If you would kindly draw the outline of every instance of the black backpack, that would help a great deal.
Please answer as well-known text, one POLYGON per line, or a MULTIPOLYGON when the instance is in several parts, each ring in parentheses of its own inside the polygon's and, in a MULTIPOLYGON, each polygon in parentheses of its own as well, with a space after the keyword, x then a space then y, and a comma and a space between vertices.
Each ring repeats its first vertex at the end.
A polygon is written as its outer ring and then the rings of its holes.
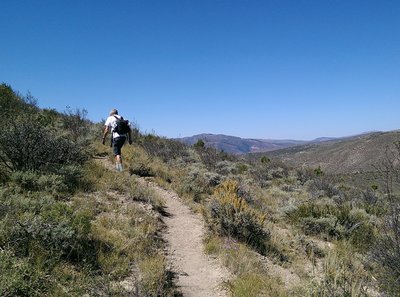
POLYGON ((115 132, 121 135, 129 133, 131 130, 128 120, 124 120, 122 116, 119 118, 115 116, 116 120, 116 125, 114 129, 113 128, 113 132, 115 132))

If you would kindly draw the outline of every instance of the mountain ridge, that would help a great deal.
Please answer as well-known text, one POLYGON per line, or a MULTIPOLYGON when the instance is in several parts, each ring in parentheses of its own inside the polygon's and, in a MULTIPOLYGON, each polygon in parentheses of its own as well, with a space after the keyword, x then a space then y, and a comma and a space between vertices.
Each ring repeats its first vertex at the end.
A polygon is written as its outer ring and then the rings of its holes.
POLYGON ((356 137, 370 133, 377 133, 375 132, 367 132, 351 136, 339 137, 319 137, 312 140, 277 139, 240 138, 242 137, 221 134, 203 133, 187 137, 177 138, 174 139, 189 145, 194 145, 197 141, 202 140, 207 147, 212 147, 228 153, 238 154, 257 153, 269 152, 288 148, 303 145, 327 142, 356 137))
MULTIPOLYGON (((325 171, 333 173, 356 173, 374 171, 374 167, 381 162, 384 157, 386 148, 391 148, 395 142, 400 141, 400 130, 395 130, 384 132, 373 132, 362 134, 355 136, 317 143, 310 143, 302 145, 269 152, 268 156, 279 159, 286 163, 298 168, 305 167, 310 167, 315 168, 319 166, 325 171)), ((251 158, 259 157, 259 153, 251 154, 251 158)))

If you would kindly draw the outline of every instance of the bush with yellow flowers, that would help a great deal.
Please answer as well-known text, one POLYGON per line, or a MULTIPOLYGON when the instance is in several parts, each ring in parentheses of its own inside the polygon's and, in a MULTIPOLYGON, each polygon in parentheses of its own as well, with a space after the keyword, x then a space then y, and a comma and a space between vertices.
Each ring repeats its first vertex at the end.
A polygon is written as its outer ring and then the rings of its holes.
POLYGON ((261 253, 265 253, 266 248, 266 244, 270 236, 269 232, 263 228, 266 217, 257 210, 252 208, 244 199, 238 196, 239 185, 236 181, 228 180, 219 185, 214 192, 213 197, 205 209, 204 216, 209 227, 214 232, 223 236, 230 236, 253 247, 261 253))

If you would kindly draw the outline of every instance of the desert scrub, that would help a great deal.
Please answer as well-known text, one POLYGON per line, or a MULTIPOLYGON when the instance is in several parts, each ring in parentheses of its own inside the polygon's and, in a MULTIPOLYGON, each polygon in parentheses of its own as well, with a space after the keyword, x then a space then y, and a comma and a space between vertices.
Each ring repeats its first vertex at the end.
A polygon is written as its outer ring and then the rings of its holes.
POLYGON ((4 215, 0 221, 1 228, 0 237, 0 246, 9 248, 14 251, 16 255, 27 256, 36 249, 41 250, 46 256, 57 258, 62 258, 68 261, 80 261, 84 259, 88 262, 95 262, 95 256, 93 253, 93 242, 90 237, 90 223, 92 216, 84 210, 74 209, 62 202, 55 201, 53 197, 39 193, 19 195, 21 194, 12 194, 8 191, 3 191, 0 195, 1 204, 5 206, 4 215))
POLYGON ((307 183, 308 190, 312 198, 316 199, 322 197, 326 196, 330 198, 334 198, 338 201, 344 201, 346 198, 345 193, 333 182, 335 178, 331 176, 323 175, 322 176, 318 176, 312 180, 307 183))
POLYGON ((262 163, 260 162, 254 163, 249 170, 251 176, 262 188, 266 188, 270 185, 270 181, 289 177, 290 168, 282 162, 275 160, 271 160, 268 162, 262 163))
POLYGON ((361 250, 367 249, 373 244, 377 232, 378 220, 375 216, 368 214, 364 209, 354 208, 348 203, 338 204, 328 198, 315 201, 305 202, 297 207, 293 208, 287 212, 288 217, 291 222, 299 225, 306 235, 317 235, 329 240, 336 239, 348 239, 354 246, 361 250))
POLYGON ((229 296, 245 297, 258 296, 289 296, 289 295, 285 288, 283 283, 279 278, 269 275, 264 265, 261 260, 262 258, 255 252, 249 249, 246 245, 227 237, 223 238, 213 235, 209 235, 205 241, 205 251, 218 256, 226 267, 236 276, 224 284, 229 293, 229 296))
POLYGON ((239 240, 248 244, 262 253, 265 253, 266 243, 269 239, 269 232, 264 229, 264 222, 266 217, 258 211, 249 206, 247 202, 242 198, 238 197, 238 191, 239 187, 237 182, 230 180, 224 182, 215 189, 213 197, 205 209, 204 216, 209 228, 218 234, 225 236, 231 236, 239 240))
POLYGON ((62 165, 78 165, 87 160, 84 147, 66 138, 60 137, 58 134, 44 126, 38 121, 35 114, 28 116, 15 117, 12 121, 8 121, 3 133, 0 136, 0 150, 2 153, 1 163, 13 171, 52 171, 62 165))
POLYGON ((178 141, 157 136, 153 134, 148 134, 146 135, 142 135, 137 139, 137 143, 151 156, 156 156, 162 160, 167 163, 173 160, 188 157, 189 153, 188 152, 188 147, 183 143, 178 141))
POLYGON ((73 193, 77 189, 84 183, 81 180, 82 173, 80 167, 67 167, 58 169, 58 174, 45 174, 37 172, 31 171, 17 171, 12 173, 10 177, 10 181, 16 186, 26 191, 42 191, 56 196, 69 193, 73 193))
POLYGON ((28 258, 19 258, 14 255, 12 251, 0 249, 0 296, 41 296, 50 290, 46 273, 47 272, 40 269, 35 269, 34 264, 30 262, 28 258))
POLYGON ((177 190, 178 194, 185 197, 189 197, 191 201, 198 202, 202 202, 203 198, 211 194, 212 194, 214 188, 221 182, 222 178, 219 174, 209 171, 205 168, 200 165, 196 164, 191 166, 183 177, 177 190))
POLYGON ((234 162, 229 161, 225 160, 226 161, 221 161, 216 164, 215 167, 215 171, 220 174, 223 175, 227 176, 230 174, 235 174, 237 171, 237 164, 234 162))
MULTIPOLYGON (((91 223, 94 213, 89 211, 85 208, 77 208, 72 204, 56 200, 51 195, 39 192, 31 193, 17 193, 12 189, 0 189, 0 203, 2 207, 0 213, 0 249, 2 253, 0 280, 0 291, 2 296, 35 296, 52 295, 57 291, 59 279, 64 278, 65 274, 56 272, 61 271, 60 267, 68 265, 73 268, 72 274, 80 274, 82 278, 86 278, 86 272, 98 267, 96 242, 91 235, 91 223)), ((88 281, 85 285, 77 282, 76 289, 81 288, 85 293, 85 288, 90 286, 88 281)))
POLYGON ((329 252, 324 260, 323 269, 323 277, 310 291, 310 296, 331 296, 335 297, 348 296, 371 296, 368 289, 371 282, 371 277, 363 264, 363 260, 361 255, 356 253, 348 243, 344 242, 337 245, 337 247, 329 252))
POLYGON ((238 159, 233 155, 228 154, 224 152, 221 152, 214 148, 210 147, 199 146, 195 146, 194 148, 201 161, 201 163, 205 165, 209 170, 215 170, 216 168, 216 164, 217 164, 224 161, 234 161, 238 159))

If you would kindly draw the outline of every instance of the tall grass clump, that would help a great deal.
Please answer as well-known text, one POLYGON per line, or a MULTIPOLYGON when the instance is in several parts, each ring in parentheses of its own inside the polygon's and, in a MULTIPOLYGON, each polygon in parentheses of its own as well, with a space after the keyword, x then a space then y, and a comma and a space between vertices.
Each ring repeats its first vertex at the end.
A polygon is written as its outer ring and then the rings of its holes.
POLYGON ((323 265, 323 277, 310 291, 310 296, 327 297, 337 297, 348 296, 350 297, 373 296, 369 291, 369 286, 371 282, 371 278, 364 266, 362 256, 356 253, 348 243, 345 242, 340 244, 334 249, 330 251, 324 260, 323 265))
POLYGON ((290 296, 281 279, 270 274, 262 262, 260 256, 246 245, 231 238, 222 238, 214 235, 210 235, 205 240, 205 249, 206 253, 211 254, 218 255, 221 259, 224 265, 232 272, 234 276, 224 284, 225 287, 229 293, 229 296, 246 297, 271 296, 290 296))

